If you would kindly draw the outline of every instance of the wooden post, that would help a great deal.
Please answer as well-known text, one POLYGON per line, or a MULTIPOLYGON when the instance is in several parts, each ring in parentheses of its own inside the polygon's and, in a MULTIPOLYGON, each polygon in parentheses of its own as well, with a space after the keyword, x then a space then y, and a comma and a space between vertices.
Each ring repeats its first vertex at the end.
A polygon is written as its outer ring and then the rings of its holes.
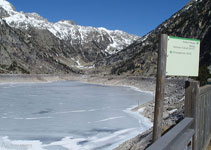
POLYGON ((161 34, 159 38, 159 47, 158 54, 157 71, 156 89, 155 102, 154 118, 153 135, 153 142, 154 142, 161 136, 162 132, 163 113, 163 104, 165 88, 166 67, 166 63, 167 47, 167 42, 168 36, 165 34, 161 34))
POLYGON ((196 105, 197 100, 199 97, 199 82, 197 81, 186 81, 185 86, 185 108, 184 113, 185 117, 192 117, 194 118, 196 114, 195 115, 196 111, 195 109, 197 108, 196 105))
POLYGON ((197 115, 199 114, 198 112, 200 108, 198 108, 199 99, 200 95, 200 85, 198 81, 186 81, 185 86, 185 108, 184 113, 185 117, 190 117, 194 118, 194 121, 192 126, 190 127, 195 130, 195 134, 193 138, 193 150, 197 150, 198 148, 198 137, 199 133, 198 129, 200 122, 197 121, 199 116, 197 115))

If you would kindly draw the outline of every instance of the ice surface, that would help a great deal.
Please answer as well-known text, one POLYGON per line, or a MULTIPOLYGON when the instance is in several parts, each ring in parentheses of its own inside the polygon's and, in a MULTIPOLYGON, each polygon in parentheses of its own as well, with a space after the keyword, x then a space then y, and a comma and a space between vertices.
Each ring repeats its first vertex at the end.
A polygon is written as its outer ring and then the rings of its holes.
POLYGON ((136 112, 131 112, 130 109, 136 105, 138 100, 142 103, 146 102, 152 99, 152 95, 149 93, 145 93, 134 90, 128 87, 114 87, 89 84, 85 84, 78 82, 52 82, 54 83, 30 84, 4 84, 0 85, 0 114, 3 114, 0 117, 0 128, 1 132, 0 141, 0 145, 3 145, 2 150, 7 150, 11 149, 18 150, 18 148, 22 150, 67 150, 71 149, 76 150, 92 150, 96 149, 109 150, 128 139, 133 137, 151 127, 152 125, 148 120, 136 112))

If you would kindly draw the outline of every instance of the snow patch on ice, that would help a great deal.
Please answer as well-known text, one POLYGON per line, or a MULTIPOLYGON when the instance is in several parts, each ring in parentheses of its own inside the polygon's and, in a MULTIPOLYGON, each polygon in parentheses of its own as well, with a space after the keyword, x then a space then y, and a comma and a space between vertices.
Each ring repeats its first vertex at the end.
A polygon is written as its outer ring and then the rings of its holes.
POLYGON ((77 144, 81 141, 85 141, 87 139, 83 138, 79 138, 75 139, 72 137, 66 137, 64 138, 60 141, 58 141, 51 143, 45 146, 61 146, 68 149, 77 150, 82 150, 82 146, 81 146, 77 144))
POLYGON ((145 109, 145 107, 143 107, 139 109, 138 110, 139 113, 143 113, 145 109))
POLYGON ((150 91, 144 91, 134 86, 122 85, 123 87, 127 87, 132 89, 132 90, 144 93, 152 94, 150 95, 154 96, 154 92, 150 91))
POLYGON ((74 111, 69 111, 57 112, 54 114, 62 114, 75 113, 82 113, 87 111, 85 110, 76 110, 74 111))
POLYGON ((9 137, 2 137, 0 141, 1 148, 3 148, 0 150, 19 150, 17 149, 26 150, 46 150, 50 148, 50 147, 53 148, 53 146, 58 147, 74 150, 88 150, 101 149, 103 150, 112 149, 116 147, 123 142, 135 136, 140 132, 135 128, 130 128, 128 129, 122 129, 105 136, 100 135, 85 137, 87 138, 75 138, 71 136, 65 137, 59 141, 55 141, 48 144, 44 144, 40 141, 36 140, 32 141, 26 140, 25 141, 19 140, 10 140, 9 137), (111 146, 106 146, 109 145, 111 146))
POLYGON ((123 111, 127 112, 125 113, 131 114, 132 117, 134 117, 139 120, 139 124, 141 129, 141 132, 143 132, 152 127, 153 125, 151 121, 147 118, 143 116, 138 112, 140 111, 132 112, 134 111, 130 111, 138 106, 134 106, 131 108, 129 108, 123 111))
POLYGON ((24 118, 13 118, 16 120, 36 120, 45 119, 49 119, 54 118, 49 116, 47 117, 38 117, 24 118))
POLYGON ((103 107, 105 108, 101 108, 86 110, 74 110, 68 111, 58 112, 52 113, 55 114, 62 114, 75 113, 79 113, 90 112, 99 111, 111 108, 109 107, 103 107))
POLYGON ((104 119, 98 121, 94 121, 97 123, 98 122, 103 122, 113 120, 124 118, 126 117, 124 116, 119 116, 115 117, 112 117, 104 119))

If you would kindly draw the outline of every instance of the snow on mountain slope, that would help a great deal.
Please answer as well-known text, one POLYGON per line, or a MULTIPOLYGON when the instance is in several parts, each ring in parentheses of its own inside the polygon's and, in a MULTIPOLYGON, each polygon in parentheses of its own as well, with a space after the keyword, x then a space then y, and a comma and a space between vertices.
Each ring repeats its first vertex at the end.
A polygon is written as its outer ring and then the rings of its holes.
POLYGON ((11 5, 8 1, 4 0, 0 0, 0 6, 6 10, 7 10, 7 12, 11 15, 15 14, 16 12, 16 11, 13 5, 11 5))
POLYGON ((104 28, 99 28, 80 26, 75 24, 74 22, 65 20, 54 23, 48 22, 48 20, 42 17, 36 13, 29 13, 17 12, 15 9, 8 1, 4 0, 0 0, 0 7, 1 7, 8 12, 9 16, 2 18, 12 27, 13 27, 26 30, 30 27, 34 27, 40 29, 46 29, 48 30, 57 37, 62 40, 67 40, 68 42, 69 40, 72 45, 80 43, 82 46, 82 48, 89 43, 94 41, 97 43, 104 42, 107 44, 104 44, 101 51, 107 55, 108 54, 113 54, 121 50, 139 38, 138 36, 133 35, 117 30, 114 31, 108 30, 104 28))

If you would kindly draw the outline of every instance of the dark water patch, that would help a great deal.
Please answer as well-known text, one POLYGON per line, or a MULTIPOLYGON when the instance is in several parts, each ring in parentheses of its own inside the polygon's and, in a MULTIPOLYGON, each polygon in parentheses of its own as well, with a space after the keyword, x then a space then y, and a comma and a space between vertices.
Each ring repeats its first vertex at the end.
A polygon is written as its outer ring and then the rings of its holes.
POLYGON ((89 142, 88 140, 84 140, 77 143, 79 145, 83 145, 89 142))
POLYGON ((52 109, 47 108, 47 109, 39 111, 40 112, 31 113, 34 114, 46 114, 52 112, 52 109))

